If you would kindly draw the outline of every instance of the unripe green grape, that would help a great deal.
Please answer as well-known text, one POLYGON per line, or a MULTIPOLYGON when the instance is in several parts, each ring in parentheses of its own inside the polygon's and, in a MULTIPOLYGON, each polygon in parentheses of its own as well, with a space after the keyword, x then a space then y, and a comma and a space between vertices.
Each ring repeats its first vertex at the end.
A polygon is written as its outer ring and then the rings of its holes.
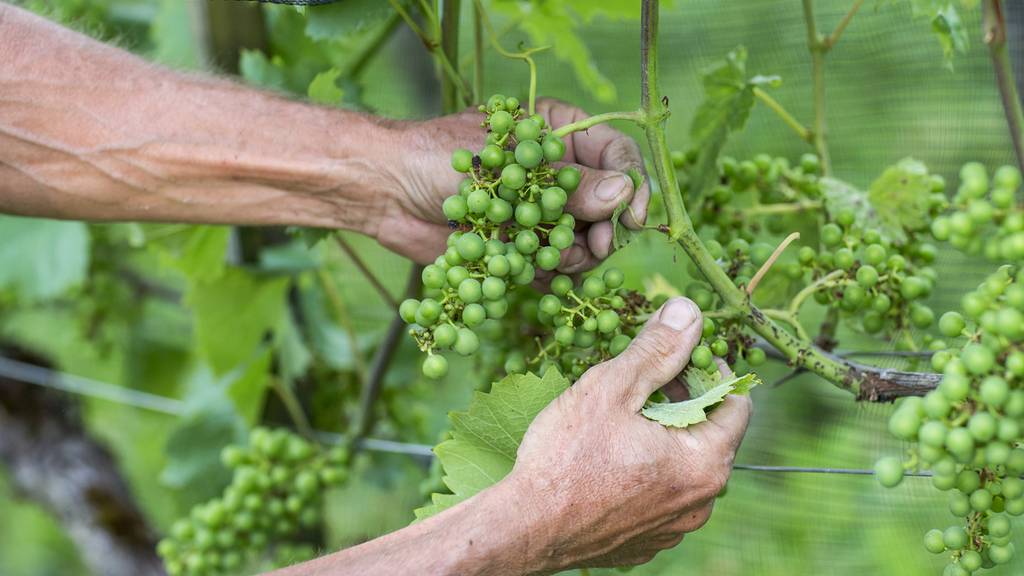
POLYGON ((489 144, 481 150, 479 156, 481 160, 481 165, 485 168, 493 170, 502 167, 505 162, 505 157, 504 150, 493 144, 489 144))
POLYGON ((511 374, 521 374, 526 372, 527 368, 526 360, 522 353, 515 351, 510 352, 504 363, 503 367, 506 373, 511 374))
POLYGON ((847 248, 839 248, 834 254, 833 260, 834 264, 838 269, 847 270, 853 267, 855 261, 855 257, 852 251, 847 248))
POLYGON ((451 162, 452 168, 458 172, 465 173, 471 171, 473 164, 473 156, 472 152, 466 149, 461 148, 456 150, 452 153, 451 162))
POLYGON ((774 247, 771 245, 764 242, 756 242, 751 247, 751 261, 758 266, 763 265, 770 257, 774 251, 774 247))
POLYGON ((874 467, 875 477, 881 485, 887 488, 892 488, 898 485, 902 482, 904 471, 903 465, 899 458, 890 456, 884 457, 877 461, 874 467))
POLYGON ((563 158, 567 148, 561 138, 553 134, 548 134, 543 140, 542 147, 545 160, 550 163, 558 162, 563 158))
POLYGON ((995 436, 996 428, 996 422, 994 417, 989 412, 978 412, 971 416, 968 422, 967 427, 973 438, 979 442, 987 442, 995 436))
MULTIPOLYGON (((559 296, 565 296, 573 287, 573 282, 571 278, 565 275, 559 275, 552 279, 550 284, 550 288, 553 293, 559 296)), ((559 311, 561 305, 559 301, 559 311)))
POLYGON ((446 198, 442 205, 442 210, 445 216, 449 220, 461 220, 466 216, 468 209, 466 200, 464 197, 456 195, 446 198))
POLYGON ((481 288, 484 298, 491 300, 495 300, 503 297, 506 292, 506 283, 499 278, 491 276, 485 278, 481 285, 481 288))
POLYGON ((745 351, 745 360, 752 366, 758 366, 764 363, 767 357, 765 351, 759 348, 750 348, 745 351))
POLYGON ((968 540, 968 535, 962 526, 949 526, 943 533, 943 543, 950 549, 959 550, 967 546, 968 540))
POLYGON ((456 243, 456 247, 461 257, 470 262, 475 261, 482 257, 484 253, 485 245, 484 241, 479 235, 474 232, 468 232, 460 236, 456 243))
POLYGON ((618 328, 620 324, 620 319, 617 313, 613 310, 603 310, 597 314, 597 326, 599 331, 606 334, 612 332, 618 328))
POLYGON ((995 362, 995 356, 989 348, 982 344, 973 343, 966 346, 961 353, 960 358, 967 370, 974 374, 985 374, 992 370, 995 362))
POLYGON ((978 512, 984 512, 990 510, 992 503, 992 494, 987 490, 983 488, 980 488, 971 493, 969 498, 972 509, 978 512))
POLYGON ((510 264, 508 258, 504 255, 497 255, 490 258, 487 263, 487 271, 491 276, 498 277, 505 277, 509 275, 510 271, 510 264))
POLYGON ((473 214, 484 214, 490 206, 491 198, 490 194, 486 190, 480 189, 476 189, 471 192, 466 199, 466 205, 469 212, 473 214))
POLYGON ((943 532, 937 529, 932 529, 927 532, 924 537, 924 545, 926 550, 934 554, 939 554, 945 551, 945 544, 943 540, 943 532))
POLYGON ((801 264, 807 265, 812 263, 816 257, 816 253, 814 249, 808 246, 802 246, 798 252, 798 259, 801 264))
POLYGON ((918 434, 920 443, 935 447, 942 447, 944 445, 948 430, 947 426, 943 422, 932 420, 923 424, 919 430, 918 434))
POLYGON ((565 226, 559 225, 553 228, 549 233, 548 240, 551 246, 558 250, 563 250, 571 246, 574 241, 574 235, 573 230, 565 226))
POLYGON ((1003 442, 993 441, 986 446, 984 452, 984 456, 986 463, 990 466, 997 466, 1005 464, 1008 460, 1011 453, 1011 449, 1009 445, 1003 442))
POLYGON ((842 229, 837 225, 833 223, 823 225, 820 231, 820 237, 823 244, 828 247, 836 247, 842 242, 843 236, 842 229))
POLYGON ((535 260, 537 267, 543 270, 548 271, 554 270, 560 263, 560 257, 559 250, 552 246, 546 246, 539 249, 536 255, 535 260))
POLYGON ((518 249, 515 243, 511 244, 512 249, 506 256, 509 262, 510 268, 510 273, 513 277, 521 273, 526 265, 526 261, 522 254, 517 251, 518 249))
POLYGON ((522 142, 539 138, 543 126, 530 117, 517 122, 515 129, 515 136, 517 141, 522 142))
POLYGON ((874 266, 878 266, 885 262, 888 256, 886 248, 879 243, 874 243, 867 246, 864 250, 864 259, 867 264, 874 266))
POLYGON ((563 325, 556 329, 554 336, 556 342, 564 346, 568 346, 572 345, 575 337, 575 331, 571 326, 563 325))
POLYGON ((995 515, 988 518, 987 525, 988 533, 993 536, 998 537, 1006 536, 1010 533, 1011 527, 1009 520, 1004 516, 995 515))
POLYGON ((850 284, 845 287, 843 291, 843 299, 842 301, 843 307, 849 310, 855 310, 861 306, 867 297, 866 291, 859 284, 850 284))
POLYGON ((453 347, 456 352, 464 356, 469 356, 476 352, 479 348, 479 339, 476 332, 469 328, 463 328, 458 330, 457 338, 453 347))
POLYGON ((543 295, 539 302, 538 309, 540 312, 552 317, 556 316, 561 312, 562 306, 562 302, 558 297, 551 294, 543 295))
POLYGON ((594 275, 585 278, 582 287, 582 291, 585 296, 589 298, 597 298, 604 295, 606 289, 606 285, 601 277, 594 275))
POLYGON ((982 559, 979 553, 973 550, 964 551, 959 560, 961 567, 969 573, 972 573, 978 570, 982 564, 982 559))
POLYGON ((941 241, 945 241, 950 238, 952 231, 952 226, 948 217, 940 216, 935 218, 931 224, 930 230, 935 239, 941 241))
POLYGON ((929 291, 929 287, 927 281, 917 276, 906 276, 900 286, 900 292, 903 297, 908 300, 914 300, 926 296, 929 291))
POLYGON ((878 281, 878 272, 872 265, 864 265, 859 268, 856 274, 857 282, 863 287, 867 289, 874 287, 878 281))
POLYGON ((422 270, 421 279, 424 286, 428 288, 439 288, 444 287, 446 272, 436 265, 432 264, 427 266, 422 270))
POLYGON ((807 174, 818 174, 821 169, 821 165, 819 157, 812 153, 806 153, 801 156, 800 165, 802 171, 807 174))
POLYGON ((994 408, 999 408, 1008 400, 1009 394, 1009 387, 1007 383, 1003 378, 996 376, 988 376, 982 381, 979 391, 979 397, 983 403, 994 408))
POLYGON ((521 271, 513 276, 512 280, 515 284, 523 286, 528 285, 534 281, 536 275, 536 271, 533 265, 529 263, 525 263, 521 271))
POLYGON ((433 333, 434 343, 441 348, 448 348, 455 342, 457 334, 456 329, 451 324, 443 324, 434 328, 433 333))
POLYGON ((516 161, 518 164, 527 169, 533 169, 540 165, 544 158, 544 154, 540 144, 532 140, 520 141, 516 146, 514 153, 516 161))
POLYGON ((591 316, 584 321, 582 325, 583 330, 588 332, 592 332, 597 331, 598 327, 598 322, 596 317, 591 316))
POLYGON ((501 319, 507 314, 509 307, 507 299, 500 299, 498 300, 492 300, 486 301, 483 305, 485 309, 487 317, 491 319, 501 319))
POLYGON ((515 163, 506 165, 502 170, 501 175, 501 181, 503 185, 512 190, 519 190, 525 185, 527 176, 525 169, 521 166, 515 163))
POLYGON ((489 126, 492 131, 500 135, 506 134, 512 129, 514 122, 512 115, 503 110, 499 110, 493 113, 492 113, 489 119, 489 126))
POLYGON ((609 344, 609 352, 614 356, 616 356, 626 349, 631 341, 630 337, 624 334, 619 334, 614 336, 609 344))
POLYGON ((532 254, 538 250, 539 246, 539 240, 536 234, 532 230, 526 229, 517 233, 514 240, 516 248, 521 254, 532 254))
POLYGON ((465 269, 465 266, 452 266, 444 275, 448 285, 458 290, 460 285, 468 279, 469 279, 469 271, 465 269))
POLYGON ((597 341, 597 333, 580 330, 575 330, 573 345, 579 348, 589 348, 597 341))
POLYGON ((690 360, 692 364, 698 368, 704 369, 709 367, 713 362, 713 354, 710 349, 710 348, 704 345, 699 345, 692 351, 690 360))
POLYGON ((581 179, 581 173, 577 168, 570 166, 563 166, 558 172, 556 176, 556 180, 559 186, 564 189, 567 193, 571 193, 577 189, 581 179))
POLYGON ((911 322, 915 327, 923 329, 932 325, 934 321, 934 312, 928 307, 915 302, 910 305, 910 318, 911 322))
POLYGON ((969 497, 959 490, 956 490, 952 492, 951 491, 948 503, 948 509, 953 516, 964 518, 972 512, 969 497))
POLYGON ((966 322, 958 312, 950 311, 943 314, 939 322, 939 331, 945 336, 951 338, 960 336, 966 327, 966 322))
POLYGON ((1017 420, 1011 418, 1003 417, 998 419, 997 432, 997 438, 1004 442, 1014 442, 1021 436, 1021 427, 1017 420))
POLYGON ((475 303, 480 301, 483 297, 481 284, 480 281, 474 278, 467 278, 458 285, 458 293, 459 297, 463 302, 470 303, 475 303))
POLYGON ((450 265, 448 266, 454 266, 463 264, 465 261, 458 253, 457 249, 453 246, 448 246, 445 251, 444 256, 445 261, 450 265))
POLYGON ((947 564, 943 571, 942 576, 970 576, 970 573, 958 564, 947 564))
MULTIPOLYGON (((933 390, 924 396, 922 405, 927 416, 934 419, 944 418, 948 413, 951 407, 949 401, 940 390, 933 390)), ((943 432, 943 440, 945 435, 945 429, 943 432)), ((944 445, 941 442, 939 446, 944 445)))
POLYGON ((1015 551, 1014 544, 1011 542, 1004 545, 992 545, 988 551, 988 555, 994 564, 1000 565, 1009 563, 1012 559, 1015 551))
POLYGON ((872 299, 871 306, 872 310, 879 313, 884 313, 890 310, 892 304, 889 296, 883 293, 884 294, 878 294, 872 299))
POLYGON ((485 309, 481 304, 473 303, 464 307, 462 314, 462 322, 468 327, 475 327, 481 325, 486 320, 487 314, 485 309))
POLYGON ((415 322, 421 326, 428 327, 434 324, 441 314, 441 306, 437 301, 430 298, 427 298, 421 301, 417 309, 415 317, 415 322))
POLYGON ((874 311, 871 311, 864 314, 861 318, 861 324, 866 333, 872 334, 877 333, 882 330, 885 324, 885 320, 882 315, 874 311))
POLYGON ((488 203, 485 214, 488 220, 496 224, 501 224, 511 220, 513 213, 513 209, 511 204, 506 200, 499 198, 492 198, 488 203))

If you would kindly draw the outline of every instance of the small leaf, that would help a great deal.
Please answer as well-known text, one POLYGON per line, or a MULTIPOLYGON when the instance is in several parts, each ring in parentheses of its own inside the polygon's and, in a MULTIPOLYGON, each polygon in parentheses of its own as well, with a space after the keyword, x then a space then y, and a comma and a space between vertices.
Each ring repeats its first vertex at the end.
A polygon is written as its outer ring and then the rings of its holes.
POLYGON ((185 239, 175 254, 171 248, 165 249, 159 244, 152 244, 157 252, 161 265, 178 270, 194 282, 209 282, 217 279, 222 275, 226 266, 226 255, 231 233, 231 228, 220 226, 193 226, 184 231, 185 239))
POLYGON ((35 219, 0 215, 0 289, 12 289, 22 299, 30 301, 52 298, 80 285, 85 281, 90 259, 90 235, 87 226, 80 222, 35 219))
MULTIPOLYGON (((622 248, 634 239, 637 235, 637 231, 630 229, 621 222, 621 216, 626 213, 631 212, 629 204, 621 202, 613 212, 612 218, 613 226, 613 246, 615 250, 622 248)), ((645 177, 642 171, 636 167, 628 169, 627 173, 633 185, 633 190, 639 190, 643 185, 645 181, 645 177)))
POLYGON ((518 448, 531 422, 550 402, 569 387, 569 382, 554 368, 550 368, 542 378, 531 373, 510 375, 493 385, 489 393, 476 393, 467 410, 448 415, 452 423, 451 439, 443 442, 434 449, 444 471, 444 482, 453 493, 449 495, 433 494, 431 504, 417 510, 415 515, 418 520, 434 515, 476 494, 499 481, 510 472, 514 464, 518 448))
POLYGON ((258 278, 241 269, 229 268, 222 277, 213 282, 198 284, 191 287, 185 299, 195 312, 195 334, 200 353, 209 363, 217 374, 223 374, 233 369, 252 355, 266 333, 278 325, 285 306, 285 295, 289 282, 289 278, 258 278))
MULTIPOLYGON (((958 53, 966 53, 969 45, 968 33, 952 0, 911 0, 913 17, 922 18, 928 18, 931 24, 931 28, 943 50, 945 68, 953 69, 953 57, 958 53)), ((968 0, 962 0, 961 4, 968 10, 973 8, 976 2, 968 0)))
MULTIPOLYGON (((707 420, 707 410, 720 404, 728 394, 744 395, 761 382, 757 376, 751 373, 730 380, 706 389, 697 397, 682 402, 650 404, 642 410, 643 416, 667 426, 684 428, 707 420)), ((702 370, 691 368, 686 374, 688 384, 704 388, 713 380, 713 376, 702 370), (699 376, 702 371, 707 377, 699 376)))
POLYGON ((307 16, 306 35, 315 40, 322 40, 333 39, 359 33, 384 22, 392 12, 392 8, 389 2, 381 0, 347 0, 327 5, 307 7, 307 16))
POLYGON ((689 173, 689 193, 691 197, 699 197, 706 193, 718 178, 717 160, 730 132, 741 130, 746 121, 755 100, 753 88, 758 85, 771 85, 780 81, 774 76, 758 76, 748 79, 746 75, 747 50, 741 46, 728 53, 725 59, 713 64, 702 72, 702 78, 705 96, 698 108, 691 123, 690 134, 692 139, 691 148, 697 151, 697 159, 689 173))
POLYGON ((871 205, 886 228, 892 230, 899 230, 899 235, 903 236, 902 229, 913 231, 920 230, 929 225, 931 186, 930 177, 924 164, 912 158, 906 158, 889 167, 870 186, 867 196, 871 205))
POLYGON ((344 97, 344 92, 336 83, 341 73, 339 69, 335 68, 331 68, 316 75, 308 87, 307 94, 311 101, 321 104, 335 106, 340 104, 344 97))
POLYGON ((851 211, 855 217, 855 223, 864 228, 877 219, 877 215, 867 197, 865 192, 844 181, 829 177, 823 177, 819 181, 821 187, 825 209, 831 218, 835 219, 840 212, 851 211))

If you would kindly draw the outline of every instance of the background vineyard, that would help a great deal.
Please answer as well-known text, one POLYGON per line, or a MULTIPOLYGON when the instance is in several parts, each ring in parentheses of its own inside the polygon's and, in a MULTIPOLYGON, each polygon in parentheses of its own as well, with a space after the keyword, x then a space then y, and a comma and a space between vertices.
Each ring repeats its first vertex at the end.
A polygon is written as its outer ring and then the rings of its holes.
MULTIPOLYGON (((186 415, 178 419, 101 400, 81 399, 88 430, 111 447, 143 510, 155 528, 164 529, 191 506, 219 491, 228 476, 214 458, 222 445, 259 421, 288 424, 288 415, 269 388, 274 374, 290 374, 316 428, 343 432, 357 415, 360 377, 393 313, 333 242, 307 248, 302 239, 209 227, 42 224, 4 217, 0 219, 0 341, 42 353, 63 371, 185 401, 186 415), (196 293, 206 275, 228 285, 196 293), (275 334, 270 342, 259 342, 265 327, 275 334), (243 315, 252 320, 245 325, 229 319, 243 315), (224 309, 227 321, 209 322, 224 309)), ((987 56, 979 44, 977 12, 963 12, 972 47, 947 70, 927 22, 914 20, 907 2, 869 2, 830 56, 827 70, 831 146, 836 174, 864 187, 887 165, 911 155, 951 181, 965 159, 993 166, 1012 162, 1012 153, 987 56)), ((709 525, 635 574, 886 574, 935 574, 943 562, 917 550, 924 529, 945 523, 945 501, 922 480, 909 479, 898 490, 885 490, 864 476, 786 475, 736 471, 709 525)), ((671 145, 685 147, 687 121, 700 100, 699 70, 741 43, 749 50, 748 70, 784 78, 773 95, 801 118, 811 117, 808 60, 800 4, 794 0, 676 0, 662 21, 662 88, 672 99, 671 145)), ((884 429, 890 406, 852 403, 850 396, 811 376, 755 390, 755 418, 737 461, 745 463, 869 468, 879 454, 899 449, 884 429)), ((207 38, 228 46, 238 38, 258 39, 261 34, 239 27, 258 18, 227 16, 213 2, 208 13, 180 0, 38 0, 24 4, 151 58, 181 68, 208 69, 207 38)), ((555 50, 538 54, 541 92, 596 111, 633 108, 638 99, 637 7, 623 0, 581 22, 576 34, 591 52, 567 63, 555 50)), ((347 546, 405 525, 422 502, 421 485, 430 476, 425 462, 406 456, 365 452, 356 462, 352 482, 328 495, 326 540, 332 548, 347 546)), ((464 408, 479 379, 469 361, 458 363, 440 384, 421 379, 415 347, 405 341, 386 379, 374 436, 432 445, 446 428, 446 411, 464 408)), ((305 95, 317 74, 342 66, 361 40, 310 40, 303 15, 289 7, 263 6, 267 48, 220 61, 222 68, 240 73, 246 82, 305 95)), ((400 26, 357 83, 339 82, 342 103, 392 117, 419 118, 435 115, 441 105, 430 62, 415 38, 400 26)), ((50 515, 11 492, 0 473, 0 575, 84 574, 76 552, 50 515)), ((610 259, 635 285, 655 269, 680 288, 688 282, 682 252, 651 233, 610 259)), ((806 150, 767 109, 756 108, 741 137, 733 139, 726 152, 741 158, 761 151, 795 158, 806 150)), ((944 312, 991 268, 989 264, 943 254, 933 308, 944 312)), ((343 234, 396 296, 403 291, 409 263, 360 236, 343 234)), ((488 52, 485 92, 521 93, 525 84, 524 68, 488 52)), ((820 2, 819 19, 826 27, 846 12, 845 2, 820 2)), ((517 3, 493 2, 499 27, 516 23, 517 3)), ((785 374, 786 368, 769 364, 760 371, 768 384, 785 374)), ((991 574, 1021 573, 1020 559, 991 574)), ((877 346, 850 334, 843 345, 877 346)), ((315 97, 337 99, 337 92, 315 90, 315 97)))

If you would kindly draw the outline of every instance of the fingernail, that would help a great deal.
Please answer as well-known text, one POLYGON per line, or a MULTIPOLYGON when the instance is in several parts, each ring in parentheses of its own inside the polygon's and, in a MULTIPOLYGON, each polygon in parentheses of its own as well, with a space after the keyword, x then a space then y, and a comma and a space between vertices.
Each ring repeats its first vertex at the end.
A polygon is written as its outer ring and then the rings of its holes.
POLYGON ((612 176, 605 179, 598 183, 595 193, 600 200, 609 201, 613 200, 622 194, 626 186, 632 185, 629 179, 625 174, 621 176, 612 176))
POLYGON ((666 303, 663 307, 660 317, 661 322, 673 329, 677 331, 682 331, 694 323, 700 315, 700 312, 696 305, 690 300, 685 298, 673 298, 666 303))
POLYGON ((572 268, 582 263, 586 256, 584 249, 578 245, 573 245, 568 251, 568 253, 563 260, 561 267, 564 268, 572 268))

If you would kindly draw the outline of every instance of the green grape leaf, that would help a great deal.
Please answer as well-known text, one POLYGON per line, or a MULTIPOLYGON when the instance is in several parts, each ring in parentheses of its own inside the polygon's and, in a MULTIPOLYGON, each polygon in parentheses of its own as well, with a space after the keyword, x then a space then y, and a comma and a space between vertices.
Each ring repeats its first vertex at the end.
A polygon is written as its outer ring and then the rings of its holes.
POLYGON ((206 359, 217 374, 224 374, 252 356, 266 333, 277 326, 285 308, 285 297, 289 282, 288 278, 260 278, 238 268, 228 268, 222 277, 212 282, 191 285, 185 299, 195 312, 195 334, 200 354, 206 359))
POLYGON ((519 28, 528 35, 533 47, 550 47, 557 58, 569 64, 583 87, 598 101, 608 103, 615 102, 617 92, 614 83, 599 70, 588 47, 581 36, 580 22, 568 5, 562 2, 534 0, 530 2, 502 2, 493 4, 493 9, 510 11, 512 19, 518 22, 519 28))
POLYGON ((342 72, 336 68, 331 68, 316 75, 308 87, 307 94, 311 101, 321 104, 335 106, 340 105, 345 95, 344 91, 335 84, 342 72))
POLYGON ((288 88, 288 78, 283 61, 279 58, 269 59, 261 52, 257 50, 247 50, 243 49, 239 60, 239 73, 247 82, 256 85, 283 91, 288 88))
POLYGON ((904 236, 903 229, 915 231, 928 226, 930 219, 930 207, 931 183, 927 168, 923 163, 912 158, 904 158, 894 165, 887 168, 871 185, 867 194, 868 200, 884 227, 900 237, 904 236))
POLYGON ((79 222, 35 219, 0 215, 0 290, 11 289, 20 298, 27 301, 34 301, 56 297, 85 282, 90 260, 90 235, 87 226, 79 222))
MULTIPOLYGON (((926 18, 930 20, 931 28, 943 50, 944 64, 947 68, 952 69, 954 56, 958 53, 966 53, 969 46, 969 40, 968 33, 952 0, 911 0, 912 14, 917 18, 926 18)), ((976 2, 972 0, 962 0, 961 4, 967 9, 973 8, 976 2)))
POLYGON ((548 404, 569 387, 569 381, 554 368, 549 368, 542 378, 531 373, 510 375, 493 385, 489 393, 476 392, 466 412, 450 413, 449 418, 452 424, 451 438, 436 446, 434 450, 444 471, 443 481, 453 494, 433 494, 431 504, 415 511, 417 520, 431 516, 451 507, 496 483, 509 473, 514 465, 518 448, 531 422, 548 404))
POLYGON ((883 229, 879 224, 880 220, 866 193, 849 183, 830 177, 824 177, 819 180, 825 209, 831 219, 835 219, 840 212, 849 211, 854 214, 856 224, 863 229, 869 228, 878 230, 886 239, 897 240, 903 238, 902 231, 898 229, 894 230, 883 229))
POLYGON ((755 101, 754 88, 761 85, 773 85, 779 82, 778 77, 758 75, 748 79, 746 69, 747 51, 742 45, 727 54, 725 59, 713 64, 702 72, 702 81, 704 89, 704 99, 698 107, 690 125, 691 146, 697 153, 697 159, 689 174, 689 193, 692 198, 702 196, 718 179, 717 160, 730 132, 738 131, 744 126, 755 101))
POLYGON ((185 234, 185 240, 176 254, 156 244, 151 244, 157 252, 160 264, 180 271, 193 282, 209 282, 217 279, 224 273, 226 262, 226 255, 232 228, 223 226, 195 226, 189 228, 185 234))
POLYGON ((707 420, 707 410, 721 403, 728 394, 744 395, 761 382, 757 376, 751 373, 718 384, 709 388, 714 377, 703 370, 691 368, 686 373, 686 378, 691 390, 702 391, 696 397, 682 402, 650 404, 641 410, 644 416, 666 426, 684 428, 707 420))
POLYGON ((221 465, 219 455, 224 446, 244 440, 246 427, 244 420, 227 394, 225 383, 216 381, 208 371, 199 371, 192 382, 192 390, 186 399, 186 412, 167 439, 164 450, 167 460, 166 464, 160 475, 160 482, 166 486, 177 489, 182 496, 191 502, 199 502, 215 496, 230 479, 230 472, 221 465))
POLYGON ((358 34, 384 22, 393 11, 390 2, 379 0, 346 0, 326 5, 307 8, 307 14, 306 35, 315 40, 329 40, 354 34, 358 34))

